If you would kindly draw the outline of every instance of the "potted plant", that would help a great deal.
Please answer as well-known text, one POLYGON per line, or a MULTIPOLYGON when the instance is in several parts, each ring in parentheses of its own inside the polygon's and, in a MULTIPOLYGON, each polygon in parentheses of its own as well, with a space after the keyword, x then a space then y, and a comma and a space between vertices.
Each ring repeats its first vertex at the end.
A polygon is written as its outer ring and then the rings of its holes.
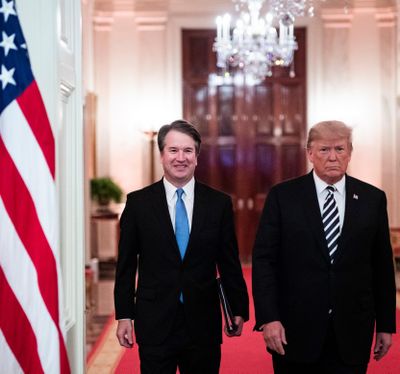
POLYGON ((115 201, 117 203, 121 202, 122 192, 121 188, 109 177, 104 177, 100 178, 94 178, 90 180, 90 191, 92 200, 96 201, 100 206, 100 210, 107 210, 106 206, 107 207, 111 201, 115 201))

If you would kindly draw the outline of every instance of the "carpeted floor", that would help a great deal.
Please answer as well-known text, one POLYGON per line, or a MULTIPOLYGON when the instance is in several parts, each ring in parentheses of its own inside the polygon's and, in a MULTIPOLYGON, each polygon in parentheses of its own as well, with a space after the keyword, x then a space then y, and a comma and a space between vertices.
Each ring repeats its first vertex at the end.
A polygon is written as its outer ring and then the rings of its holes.
MULTIPOLYGON (((270 354, 266 352, 264 343, 261 334, 252 331, 254 324, 254 311, 251 297, 250 298, 250 321, 245 324, 244 330, 242 336, 238 338, 225 338, 222 347, 221 374, 273 374, 270 354)), ((113 330, 104 333, 94 353, 90 355, 90 359, 88 363, 88 373, 92 372, 97 374, 106 373, 126 374, 131 373, 139 373, 139 361, 137 348, 136 344, 132 350, 121 350, 118 345, 115 336, 115 324, 110 322, 106 330, 113 330), (107 366, 102 368, 101 361, 107 366)), ((398 334, 394 336, 394 343, 388 355, 380 362, 371 361, 367 374, 396 374, 400 373, 400 359, 399 355, 400 347, 400 336, 398 334)), ((245 266, 244 273, 250 296, 251 294, 251 268, 245 266)), ((397 314, 398 326, 400 325, 400 310, 397 314)))
MULTIPOLYGON (((251 301, 250 306, 250 320, 245 324, 242 337, 228 338, 224 336, 224 342, 222 346, 221 374, 265 374, 272 373, 272 366, 270 356, 266 351, 261 335, 252 331, 254 324, 254 309, 251 301)), ((137 347, 125 353, 116 369, 115 373, 120 374, 135 373, 139 373, 138 353, 137 347)), ((251 296, 251 268, 246 266, 243 270, 248 288, 249 293, 251 296)))

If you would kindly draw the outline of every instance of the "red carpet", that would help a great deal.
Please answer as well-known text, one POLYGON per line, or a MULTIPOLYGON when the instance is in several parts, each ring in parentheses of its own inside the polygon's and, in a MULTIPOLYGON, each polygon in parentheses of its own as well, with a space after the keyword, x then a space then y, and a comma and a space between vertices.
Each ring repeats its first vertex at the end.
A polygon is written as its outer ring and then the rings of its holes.
POLYGON ((112 325, 115 319, 115 315, 113 313, 108 319, 104 326, 100 335, 97 339, 95 343, 88 353, 86 358, 86 362, 90 362, 93 358, 94 356, 99 350, 104 340, 105 336, 108 332, 109 329, 113 327, 110 325, 112 325))
MULTIPOLYGON (((221 374, 273 374, 271 356, 266 352, 264 343, 261 334, 252 331, 254 324, 254 311, 251 294, 251 267, 244 267, 244 273, 250 297, 250 320, 246 323, 241 337, 228 339, 224 335, 224 342, 222 346, 221 374)), ((400 361, 399 357, 400 343, 400 338, 397 333, 394 337, 394 343, 388 355, 378 363, 372 360, 369 366, 368 374, 400 374, 400 361)), ((137 347, 136 345, 132 350, 127 350, 116 368, 115 373, 120 374, 139 373, 139 361, 137 347)), ((397 315, 397 321, 399 327, 400 325, 400 313, 398 310, 397 315)))

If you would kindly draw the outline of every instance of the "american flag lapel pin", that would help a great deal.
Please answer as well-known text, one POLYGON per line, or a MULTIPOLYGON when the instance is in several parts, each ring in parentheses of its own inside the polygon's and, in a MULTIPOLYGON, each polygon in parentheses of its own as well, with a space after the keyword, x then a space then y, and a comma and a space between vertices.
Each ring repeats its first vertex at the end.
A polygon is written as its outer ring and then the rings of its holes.
POLYGON ((353 199, 358 200, 358 195, 357 194, 353 194, 353 199))

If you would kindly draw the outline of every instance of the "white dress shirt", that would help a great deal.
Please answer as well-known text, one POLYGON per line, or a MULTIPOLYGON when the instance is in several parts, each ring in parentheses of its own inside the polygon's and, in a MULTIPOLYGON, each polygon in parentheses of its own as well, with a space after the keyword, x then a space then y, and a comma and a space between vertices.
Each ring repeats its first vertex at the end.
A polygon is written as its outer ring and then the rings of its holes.
MULTIPOLYGON (((340 230, 342 230, 344 220, 345 208, 345 196, 346 198, 345 189, 345 176, 340 180, 336 183, 332 185, 335 189, 334 194, 334 198, 338 207, 340 223, 340 230)), ((313 171, 313 176, 317 193, 317 194, 321 215, 322 218, 323 206, 329 191, 325 188, 329 185, 316 175, 315 171, 313 171)))
MULTIPOLYGON (((190 181, 184 186, 182 188, 184 192, 182 196, 183 201, 185 206, 188 218, 189 224, 189 229, 191 231, 194 200, 194 192, 195 180, 193 176, 190 181)), ((163 177, 163 181, 166 193, 166 197, 168 206, 169 213, 174 230, 175 232, 175 216, 176 212, 175 211, 177 198, 177 194, 176 192, 177 188, 163 177)))

